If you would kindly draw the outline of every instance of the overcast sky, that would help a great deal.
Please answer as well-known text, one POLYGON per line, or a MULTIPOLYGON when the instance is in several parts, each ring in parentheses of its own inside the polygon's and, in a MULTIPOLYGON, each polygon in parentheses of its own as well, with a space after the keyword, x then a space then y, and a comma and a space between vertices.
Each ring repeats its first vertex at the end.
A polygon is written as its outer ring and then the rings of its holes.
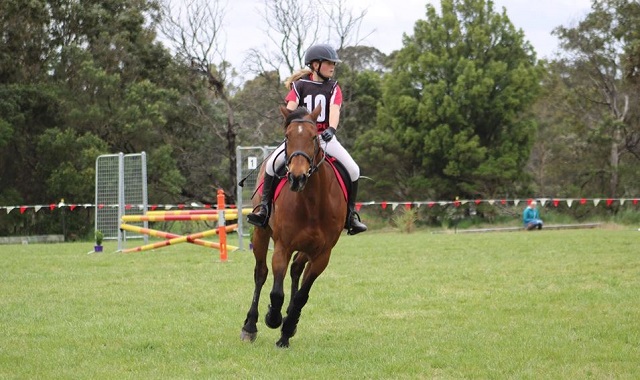
MULTIPOLYGON (((502 6, 506 8, 507 14, 514 26, 524 31, 526 39, 531 42, 539 58, 551 58, 557 49, 557 39, 550 34, 554 28, 561 25, 573 26, 589 12, 591 0, 494 0, 496 12, 501 12, 502 6)), ((426 4, 430 3, 440 10, 440 0, 346 0, 346 6, 356 14, 361 10, 368 9, 361 27, 360 36, 369 35, 361 44, 373 46, 387 54, 402 47, 402 33, 412 35, 415 22, 419 19, 426 19, 426 4)), ((234 0, 227 3, 225 16, 226 58, 236 67, 241 67, 248 50, 252 48, 260 48, 268 43, 262 31, 266 29, 263 18, 264 0, 234 0)))

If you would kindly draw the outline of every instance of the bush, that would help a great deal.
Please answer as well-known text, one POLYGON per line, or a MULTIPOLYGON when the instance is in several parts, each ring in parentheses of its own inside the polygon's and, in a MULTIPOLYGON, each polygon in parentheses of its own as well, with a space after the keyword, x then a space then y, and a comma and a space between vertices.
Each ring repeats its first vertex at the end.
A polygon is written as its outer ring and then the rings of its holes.
POLYGON ((409 209, 404 208, 403 210, 395 214, 392 220, 394 226, 402 232, 406 233, 410 233, 414 231, 416 227, 416 222, 418 219, 418 214, 417 209, 413 208, 409 209))

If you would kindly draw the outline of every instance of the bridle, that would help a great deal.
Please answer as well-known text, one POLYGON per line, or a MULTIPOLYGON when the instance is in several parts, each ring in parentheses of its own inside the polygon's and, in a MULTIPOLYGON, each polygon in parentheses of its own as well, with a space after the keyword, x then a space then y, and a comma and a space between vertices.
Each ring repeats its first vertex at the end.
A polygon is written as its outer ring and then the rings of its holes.
MULTIPOLYGON (((325 159, 325 155, 323 152, 322 157, 318 163, 314 163, 314 160, 317 156, 320 149, 319 138, 316 135, 316 139, 314 141, 314 151, 313 158, 306 153, 302 151, 294 151, 290 156, 286 158, 286 165, 285 167, 288 174, 290 171, 289 166, 293 158, 298 156, 302 156, 307 160, 309 164, 309 168, 305 174, 304 172, 305 177, 308 178, 315 172, 316 172, 325 159)), ((311 123, 315 128, 316 122, 312 120, 300 118, 291 120, 290 125, 295 122, 300 122, 311 123)), ((285 149, 284 151, 286 155, 287 148, 286 150, 287 139, 285 139, 285 149)))

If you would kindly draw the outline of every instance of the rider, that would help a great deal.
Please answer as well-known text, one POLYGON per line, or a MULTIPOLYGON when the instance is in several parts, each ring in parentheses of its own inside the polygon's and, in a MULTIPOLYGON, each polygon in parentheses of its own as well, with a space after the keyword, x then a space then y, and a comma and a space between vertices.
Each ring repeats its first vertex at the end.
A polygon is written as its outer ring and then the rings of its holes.
MULTIPOLYGON (((304 106, 311 111, 319 104, 323 106, 323 111, 317 119, 317 126, 319 135, 326 143, 324 148, 326 153, 334 157, 344 165, 348 172, 352 182, 348 198, 348 213, 345 227, 350 235, 356 234, 367 230, 367 226, 361 222, 355 208, 360 170, 356 163, 347 151, 340 143, 335 135, 339 123, 342 100, 341 88, 333 78, 336 64, 341 62, 335 49, 329 45, 323 44, 318 44, 310 47, 305 54, 305 64, 308 68, 295 73, 285 83, 290 90, 285 99, 288 110, 294 110, 300 106, 304 106)), ((255 212, 248 215, 249 223, 262 227, 266 226, 269 216, 269 209, 273 195, 274 185, 274 167, 280 167, 284 162, 284 144, 281 144, 270 156, 266 163, 261 203, 255 212)))

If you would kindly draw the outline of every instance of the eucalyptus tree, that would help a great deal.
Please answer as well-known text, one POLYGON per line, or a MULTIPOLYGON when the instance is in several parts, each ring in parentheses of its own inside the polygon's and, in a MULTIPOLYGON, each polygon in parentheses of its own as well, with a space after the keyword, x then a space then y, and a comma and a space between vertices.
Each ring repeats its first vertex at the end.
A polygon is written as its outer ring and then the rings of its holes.
POLYGON ((592 165, 584 165, 580 170, 583 177, 582 182, 597 195, 616 197, 636 194, 640 189, 640 185, 637 181, 640 158, 640 98, 639 93, 640 47, 640 2, 629 0, 595 0, 592 5, 591 12, 573 27, 559 27, 553 32, 560 38, 562 54, 556 65, 565 67, 563 79, 570 95, 563 100, 573 111, 577 121, 573 130, 581 137, 592 165))

